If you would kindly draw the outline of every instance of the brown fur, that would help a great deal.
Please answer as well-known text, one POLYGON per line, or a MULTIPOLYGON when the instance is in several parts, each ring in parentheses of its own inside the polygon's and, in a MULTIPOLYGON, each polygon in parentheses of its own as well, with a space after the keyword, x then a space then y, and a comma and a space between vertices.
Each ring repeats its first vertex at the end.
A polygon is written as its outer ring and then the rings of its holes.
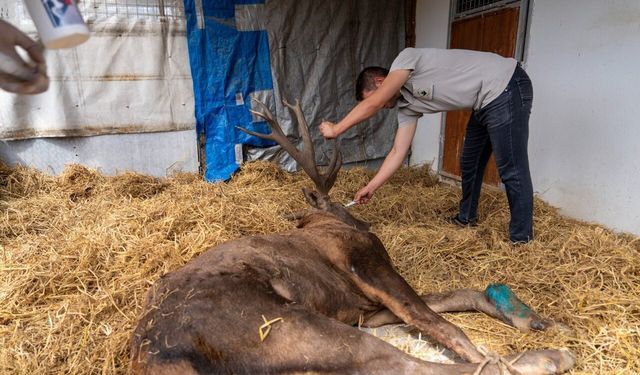
MULTIPOLYGON (((394 270, 381 241, 372 233, 358 229, 340 220, 333 213, 314 210, 300 220, 298 229, 278 234, 239 238, 210 249, 181 268, 160 278, 149 292, 143 313, 132 337, 132 374, 308 374, 312 373, 335 374, 360 373, 374 374, 417 373, 464 373, 464 367, 446 366, 422 362, 353 327, 362 317, 378 319, 382 323, 400 319, 415 326, 469 360, 480 362, 483 358, 460 330, 437 315, 394 270), (258 329, 264 322, 262 316, 269 320, 279 318, 264 341, 260 341, 258 329)), ((567 357, 554 352, 543 357, 562 368, 572 364, 567 357)), ((467 303, 457 299, 463 310, 475 308, 479 295, 474 295, 467 303)))
MULTIPOLYGON (((150 290, 142 315, 132 337, 132 373, 137 374, 337 374, 470 374, 479 369, 484 374, 503 373, 496 362, 479 366, 471 364, 443 365, 421 361, 402 352, 390 345, 353 327, 360 320, 369 325, 401 321, 413 326, 470 362, 482 362, 485 358, 459 328, 446 321, 435 312, 478 310, 511 324, 513 318, 500 313, 480 291, 461 290, 442 295, 419 297, 394 269, 382 242, 369 230, 369 225, 355 218, 341 205, 331 202, 327 194, 335 181, 342 160, 337 145, 326 172, 320 172, 315 163, 313 145, 300 104, 283 103, 295 114, 304 146, 301 152, 289 141, 266 105, 258 102, 265 112, 252 112, 266 120, 273 130, 269 135, 243 130, 250 134, 278 142, 300 165, 314 182, 320 193, 304 190, 305 197, 312 208, 308 213, 291 215, 299 220, 299 229, 277 234, 241 238, 210 249, 178 270, 164 276, 150 290), (265 320, 272 321, 271 330, 265 340, 261 341, 258 333, 265 320)), ((573 366, 574 358, 570 353, 558 351, 524 352, 515 365, 522 374, 560 374, 573 366)), ((538 316, 533 314, 524 321, 518 321, 518 327, 545 327, 538 316)))

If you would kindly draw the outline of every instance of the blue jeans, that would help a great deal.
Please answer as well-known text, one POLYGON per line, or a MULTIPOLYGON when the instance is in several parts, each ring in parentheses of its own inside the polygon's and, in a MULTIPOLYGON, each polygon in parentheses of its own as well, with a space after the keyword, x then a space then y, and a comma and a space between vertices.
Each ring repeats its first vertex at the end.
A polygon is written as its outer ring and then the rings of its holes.
POLYGON ((461 159, 462 197, 460 202, 458 218, 463 222, 472 222, 477 220, 477 209, 482 183, 484 170, 492 152, 494 153, 498 171, 506 191, 511 215, 509 235, 512 242, 527 242, 533 239, 533 190, 528 159, 528 150, 529 120, 533 97, 532 85, 527 73, 518 65, 505 91, 485 107, 473 112, 467 126, 461 159))

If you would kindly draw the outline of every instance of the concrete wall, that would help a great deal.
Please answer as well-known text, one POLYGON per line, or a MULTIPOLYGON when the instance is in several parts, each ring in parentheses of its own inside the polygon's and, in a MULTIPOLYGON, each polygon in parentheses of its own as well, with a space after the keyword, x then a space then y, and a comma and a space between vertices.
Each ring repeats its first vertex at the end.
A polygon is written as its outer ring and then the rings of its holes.
MULTIPOLYGON (((534 103, 530 126, 530 160, 536 194, 568 216, 599 223, 616 230, 640 234, 640 148, 638 144, 640 128, 637 123, 640 116, 640 74, 637 69, 640 53, 640 2, 636 0, 603 1, 599 0, 533 0, 525 56, 525 67, 534 83, 534 103)), ((441 23, 449 17, 442 14, 450 1, 418 0, 417 37, 421 47, 444 40, 448 34, 448 26, 441 23), (443 17, 439 21, 432 17, 443 17)), ((414 163, 432 160, 434 154, 428 150, 421 135, 414 142, 414 163)))
MULTIPOLYGON (((450 5, 449 0, 417 0, 416 13, 416 48, 447 48, 448 44, 448 32, 450 5)), ((431 164, 432 169, 437 170, 439 165, 440 145, 440 138, 443 114, 426 114, 419 120, 415 138, 412 147, 412 151, 410 162, 413 165, 427 163, 431 164)))
POLYGON ((637 122, 640 117, 640 75, 638 69, 640 58, 640 2, 636 0, 603 1, 599 0, 534 0, 526 65, 534 84, 534 104, 530 127, 530 156, 535 188, 541 198, 553 205, 561 208, 563 213, 581 219, 598 222, 614 229, 640 234, 640 127, 637 122))
POLYGON ((125 171, 134 171, 159 177, 163 177, 177 171, 198 172, 196 136, 195 130, 188 131, 130 134, 107 135, 88 137, 54 138, 43 138, 15 141, 0 141, 0 160, 10 165, 20 164, 36 168, 54 175, 61 173, 66 165, 76 163, 100 170, 103 173, 110 175, 125 171))

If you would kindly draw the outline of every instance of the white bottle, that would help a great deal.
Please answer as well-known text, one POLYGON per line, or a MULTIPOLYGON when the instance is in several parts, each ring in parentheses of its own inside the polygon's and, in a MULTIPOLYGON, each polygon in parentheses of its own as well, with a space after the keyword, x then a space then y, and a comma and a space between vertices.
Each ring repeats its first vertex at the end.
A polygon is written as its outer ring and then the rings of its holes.
POLYGON ((76 5, 76 0, 24 0, 28 10, 34 22, 40 36, 41 40, 45 47, 51 49, 72 48, 86 41, 89 37, 90 33, 76 5))

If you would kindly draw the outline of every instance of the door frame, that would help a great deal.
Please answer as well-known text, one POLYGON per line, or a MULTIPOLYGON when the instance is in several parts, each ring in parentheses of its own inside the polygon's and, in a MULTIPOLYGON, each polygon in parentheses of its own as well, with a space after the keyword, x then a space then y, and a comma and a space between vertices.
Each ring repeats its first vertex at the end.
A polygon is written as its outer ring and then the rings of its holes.
MULTIPOLYGON (((525 67, 528 54, 528 49, 530 22, 530 15, 532 11, 534 0, 503 0, 478 9, 473 11, 465 12, 456 17, 456 0, 450 0, 450 6, 447 39, 447 47, 451 42, 451 31, 453 22, 464 19, 473 17, 500 9, 518 6, 520 7, 516 40, 516 47, 515 58, 525 67)), ((439 144, 438 167, 438 175, 450 182, 460 183, 460 176, 451 175, 443 170, 445 140, 446 112, 441 117, 439 144)), ((503 183, 499 183, 499 189, 504 189, 503 183)), ((482 184, 488 186, 490 185, 482 184)))

